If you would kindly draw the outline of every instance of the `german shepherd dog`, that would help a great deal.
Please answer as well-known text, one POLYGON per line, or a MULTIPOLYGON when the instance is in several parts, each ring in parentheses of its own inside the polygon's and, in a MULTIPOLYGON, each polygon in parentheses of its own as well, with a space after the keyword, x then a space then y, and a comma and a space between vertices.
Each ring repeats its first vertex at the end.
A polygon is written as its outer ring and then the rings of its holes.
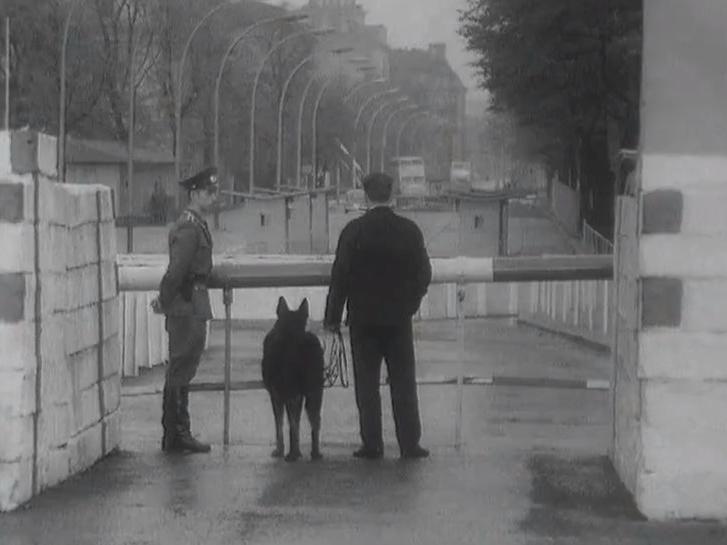
POLYGON ((270 396, 275 420, 276 447, 272 454, 276 458, 282 457, 285 450, 283 432, 284 409, 287 414, 289 430, 289 451, 284 460, 291 462, 298 460, 301 456, 299 437, 302 407, 304 403, 311 430, 312 439, 311 458, 316 460, 321 458, 319 443, 322 403, 324 384, 324 352, 318 337, 311 332, 305 331, 309 313, 308 300, 304 299, 297 310, 290 310, 285 299, 280 296, 277 307, 277 320, 270 332, 266 335, 263 345, 262 370, 263 383, 270 396))

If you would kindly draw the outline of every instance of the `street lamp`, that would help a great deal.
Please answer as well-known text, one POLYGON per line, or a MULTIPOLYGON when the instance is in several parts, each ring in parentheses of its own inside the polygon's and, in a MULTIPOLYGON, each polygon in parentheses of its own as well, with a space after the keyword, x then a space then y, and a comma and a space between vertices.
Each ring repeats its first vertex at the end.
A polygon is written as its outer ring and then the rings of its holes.
POLYGON ((181 126, 182 122, 182 110, 183 78, 185 61, 194 36, 204 23, 216 13, 223 8, 228 6, 241 4, 244 0, 226 0, 213 8, 204 15, 195 26, 189 35, 184 46, 180 62, 178 74, 177 89, 175 104, 175 173, 177 180, 181 179, 182 130, 181 126))
POLYGON ((420 107, 412 104, 395 110, 389 115, 385 122, 382 135, 381 154, 380 169, 383 173, 385 166, 385 158, 388 134, 389 127, 394 118, 399 114, 404 113, 408 111, 416 110, 420 107))
MULTIPOLYGON (((348 94, 344 97, 343 102, 346 104, 360 91, 367 87, 387 83, 389 79, 383 78, 378 78, 373 80, 365 80, 361 82, 354 86, 348 94)), ((374 70, 376 69, 372 67, 374 70)))
POLYGON ((332 28, 322 28, 324 29, 308 30, 292 33, 274 44, 262 60, 256 74, 253 85, 251 105, 250 124, 249 167, 249 193, 254 194, 255 158, 255 125, 256 103, 256 93, 259 82, 267 60, 282 46, 293 39, 304 35, 321 36, 332 32, 332 28))
POLYGON ((402 136, 407 127, 413 122, 419 118, 428 116, 433 115, 427 111, 420 111, 413 114, 406 119, 402 124, 397 135, 396 144, 396 155, 397 157, 401 156, 401 142, 402 136))
POLYGON ((372 116, 368 129, 367 138, 367 150, 366 155, 367 171, 371 173, 371 155, 372 137, 373 129, 379 116, 386 108, 407 102, 409 99, 405 97, 401 97, 392 102, 386 102, 382 103, 372 116))
POLYGON ((221 82, 226 64, 229 57, 237 45, 257 29, 265 25, 281 22, 290 22, 299 21, 307 18, 307 15, 286 15, 288 16, 268 18, 261 20, 247 27, 234 39, 230 43, 222 58, 216 80, 214 95, 214 149, 215 165, 219 167, 220 163, 220 96, 221 82))
POLYGON ((357 146, 358 142, 357 135, 358 125, 362 115, 367 106, 373 102, 383 97, 397 93, 399 89, 397 88, 391 88, 384 91, 379 92, 372 95, 366 100, 363 103, 360 107, 355 118, 353 128, 352 165, 351 169, 352 183, 352 187, 355 188, 356 184, 355 170, 356 166, 357 146))
POLYGON ((312 167, 314 170, 314 179, 317 174, 317 164, 318 160, 317 153, 317 128, 318 124, 317 121, 319 109, 324 95, 326 91, 334 81, 336 77, 332 76, 323 84, 316 98, 313 110, 312 119, 312 167))
MULTIPOLYGON (((284 104, 289 86, 292 80, 302 67, 314 58, 316 54, 312 54, 304 59, 294 68, 284 84, 279 105, 278 118, 277 151, 276 189, 280 191, 282 176, 282 150, 283 144, 282 140, 283 124, 284 104)), ((352 47, 344 47, 331 50, 329 52, 337 56, 352 51, 352 47)), ((306 86, 306 93, 309 88, 309 86, 306 86)), ((314 132, 314 143, 315 141, 315 130, 314 132)), ((305 94, 303 100, 305 100, 305 94)))

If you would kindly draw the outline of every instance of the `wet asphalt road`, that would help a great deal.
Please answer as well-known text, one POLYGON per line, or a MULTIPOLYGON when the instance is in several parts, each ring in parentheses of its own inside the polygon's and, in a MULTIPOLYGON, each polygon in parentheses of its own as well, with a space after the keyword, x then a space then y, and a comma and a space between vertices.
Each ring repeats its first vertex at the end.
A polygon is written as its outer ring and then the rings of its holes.
MULTIPOLYGON (((350 452, 357 446, 356 417, 352 390, 337 388, 326 391, 323 416, 323 461, 313 462, 306 458, 294 464, 271 459, 272 419, 264 391, 238 392, 232 396, 232 447, 222 449, 222 395, 215 393, 193 393, 191 403, 193 432, 214 444, 210 455, 166 456, 158 451, 160 404, 159 395, 124 397, 122 450, 80 475, 34 499, 25 509, 0 516, 0 545, 50 544, 54 545, 235 544, 526 544, 727 544, 727 527, 708 523, 655 524, 643 521, 616 479, 606 457, 611 435, 608 392, 553 388, 467 386, 464 402, 464 447, 460 450, 453 448, 456 389, 451 386, 421 386, 420 396, 425 446, 433 451, 430 459, 413 462, 398 461, 386 388, 382 389, 386 448, 385 460, 372 462, 353 459, 350 452)), ((508 353, 519 362, 512 373, 539 375, 549 372, 543 358, 574 364, 580 360, 587 374, 608 374, 608 358, 563 340, 543 337, 536 344, 527 331, 502 331, 490 339, 505 359, 508 353), (528 358, 518 356, 530 342, 540 355, 528 358)), ((423 330, 421 359, 440 366, 426 348, 427 339, 436 339, 437 331, 423 330)), ((304 454, 308 448, 308 427, 302 426, 304 454)), ((214 374, 214 358, 208 362, 214 374)))

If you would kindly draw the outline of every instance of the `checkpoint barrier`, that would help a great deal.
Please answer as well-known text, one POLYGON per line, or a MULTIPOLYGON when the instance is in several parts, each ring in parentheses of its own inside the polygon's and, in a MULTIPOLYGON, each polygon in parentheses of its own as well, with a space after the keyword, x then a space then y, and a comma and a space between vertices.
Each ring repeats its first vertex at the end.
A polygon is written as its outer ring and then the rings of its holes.
MULTIPOLYGON (((465 381, 465 285, 473 283, 494 282, 527 282, 581 280, 611 280, 614 272, 613 257, 609 255, 570 255, 566 256, 473 258, 465 257, 432 259, 432 284, 457 284, 457 334, 459 369, 457 380, 457 417, 455 431, 456 448, 461 448, 463 397, 465 381)), ((248 256, 216 257, 214 261, 214 280, 209 288, 223 290, 223 302, 225 309, 225 343, 224 382, 220 384, 204 384, 202 389, 206 391, 224 391, 224 419, 223 444, 229 446, 230 414, 230 397, 233 386, 231 379, 232 315, 233 293, 235 289, 282 287, 326 287, 329 283, 333 256, 248 256)), ((117 261, 118 291, 144 292, 156 290, 166 269, 166 262, 158 258, 139 255, 119 255, 117 261)), ((246 390, 260 387, 260 382, 236 383, 234 390, 246 390)))

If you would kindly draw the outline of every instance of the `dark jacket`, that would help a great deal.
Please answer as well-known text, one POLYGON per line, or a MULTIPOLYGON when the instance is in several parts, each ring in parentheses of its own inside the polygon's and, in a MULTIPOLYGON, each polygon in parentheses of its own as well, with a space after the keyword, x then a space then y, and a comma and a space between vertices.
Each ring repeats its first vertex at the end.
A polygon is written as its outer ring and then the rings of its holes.
POLYGON ((413 221, 397 215, 388 207, 377 207, 350 222, 341 233, 332 270, 324 321, 326 325, 340 326, 344 303, 348 312, 348 323, 359 325, 396 325, 406 322, 416 313, 431 281, 432 270, 421 230, 413 221))
POLYGON ((200 215, 191 210, 185 210, 171 229, 168 238, 170 259, 167 271, 161 281, 159 298, 164 314, 168 316, 193 316, 211 320, 212 316, 208 291, 206 285, 212 270, 212 253, 213 245, 211 235, 206 222, 200 215))

